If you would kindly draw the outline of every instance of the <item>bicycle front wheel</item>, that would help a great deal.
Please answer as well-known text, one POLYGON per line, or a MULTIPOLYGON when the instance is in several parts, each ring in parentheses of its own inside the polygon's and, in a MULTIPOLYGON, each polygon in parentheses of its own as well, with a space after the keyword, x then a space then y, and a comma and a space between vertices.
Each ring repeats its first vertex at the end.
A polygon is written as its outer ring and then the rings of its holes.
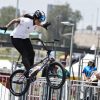
POLYGON ((21 96, 25 94, 29 88, 30 84, 29 78, 27 76, 26 78, 25 71, 26 70, 17 70, 13 72, 10 77, 10 92, 15 96, 21 96))
POLYGON ((47 82, 50 87, 54 89, 58 89, 62 87, 64 84, 66 79, 66 75, 65 75, 63 66, 59 63, 58 62, 54 62, 52 63, 47 67, 46 76, 47 82), (59 73, 60 70, 60 75, 59 73))

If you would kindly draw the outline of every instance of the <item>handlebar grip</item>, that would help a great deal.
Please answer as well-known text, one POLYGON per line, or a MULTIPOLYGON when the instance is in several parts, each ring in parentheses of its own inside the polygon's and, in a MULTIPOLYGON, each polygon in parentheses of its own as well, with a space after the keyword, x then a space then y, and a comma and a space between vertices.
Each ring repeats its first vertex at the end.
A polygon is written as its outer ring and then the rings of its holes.
POLYGON ((49 26, 52 24, 50 22, 46 22, 46 23, 42 25, 46 30, 48 27, 49 26))

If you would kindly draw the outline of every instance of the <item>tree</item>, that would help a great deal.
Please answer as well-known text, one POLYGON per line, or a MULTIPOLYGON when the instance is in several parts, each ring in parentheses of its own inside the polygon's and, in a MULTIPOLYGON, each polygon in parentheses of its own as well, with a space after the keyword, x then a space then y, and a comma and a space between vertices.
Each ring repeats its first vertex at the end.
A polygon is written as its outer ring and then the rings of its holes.
POLYGON ((73 31, 71 29, 71 27, 66 27, 66 26, 61 24, 62 21, 69 21, 75 24, 75 30, 77 25, 77 24, 81 19, 82 17, 80 11, 76 10, 77 11, 73 11, 69 4, 65 4, 67 5, 55 5, 57 6, 52 5, 48 5, 47 22, 48 21, 49 21, 53 24, 49 27, 49 32, 50 34, 49 35, 50 39, 49 37, 50 40, 56 38, 62 40, 60 39, 62 35, 62 34, 73 31))
POLYGON ((82 18, 80 11, 76 10, 76 11, 72 13, 71 17, 70 17, 72 21, 72 23, 74 23, 76 28, 77 28, 77 24, 82 18))
MULTIPOLYGON (((15 16, 16 8, 15 8, 11 6, 7 6, 9 7, 4 7, 0 9, 0 25, 4 25, 8 23, 10 21, 15 18, 15 16)), ((18 17, 20 14, 19 9, 18 11, 18 17)), ((12 28, 12 27, 11 26, 11 28, 12 28)))

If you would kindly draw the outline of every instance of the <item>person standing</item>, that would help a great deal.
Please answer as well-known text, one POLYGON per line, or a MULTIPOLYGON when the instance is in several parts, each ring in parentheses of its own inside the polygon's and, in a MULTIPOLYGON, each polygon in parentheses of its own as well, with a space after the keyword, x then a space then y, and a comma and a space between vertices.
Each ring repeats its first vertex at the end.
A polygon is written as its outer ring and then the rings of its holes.
POLYGON ((82 73, 83 73, 83 80, 88 81, 89 81, 92 75, 96 70, 97 72, 97 67, 96 67, 94 62, 93 61, 89 61, 87 66, 85 66, 82 73))
MULTIPOLYGON (((92 76, 94 75, 97 70, 97 66, 96 68, 94 61, 89 61, 87 66, 85 66, 82 73, 83 73, 83 80, 86 81, 88 82, 86 83, 88 83, 95 86, 97 85, 97 83, 93 83, 91 82, 95 82, 99 81, 96 79, 94 80, 92 76)), ((89 100, 87 99, 92 100, 93 98, 93 94, 92 96, 93 88, 92 87, 88 88, 89 87, 84 87, 84 95, 83 96, 84 100, 89 100), (87 95, 88 93, 89 91, 89 96, 87 95)))

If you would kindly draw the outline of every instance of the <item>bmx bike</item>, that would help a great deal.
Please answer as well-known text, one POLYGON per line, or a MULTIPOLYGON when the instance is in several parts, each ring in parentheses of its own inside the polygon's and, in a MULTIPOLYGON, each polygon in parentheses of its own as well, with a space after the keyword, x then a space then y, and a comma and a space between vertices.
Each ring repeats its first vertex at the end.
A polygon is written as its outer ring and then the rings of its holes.
POLYGON ((51 88, 56 89, 58 89, 62 87, 64 84, 66 79, 66 75, 65 70, 62 64, 61 63, 56 61, 57 60, 53 58, 53 60, 50 56, 50 55, 52 51, 53 50, 48 49, 44 42, 41 39, 37 38, 33 38, 33 40, 39 40, 37 41, 41 42, 43 49, 46 50, 47 54, 46 53, 46 57, 45 57, 41 60, 35 63, 32 68, 28 71, 23 69, 20 69, 16 70, 13 72, 12 73, 9 80, 10 90, 11 93, 15 96, 21 96, 25 94, 28 90, 30 86, 30 84, 36 80, 36 77, 39 72, 45 68, 46 70, 45 76, 46 78, 47 86, 48 84, 51 88), (36 66, 37 68, 37 65, 40 65, 40 68, 39 68, 34 71, 31 70, 34 69, 36 66), (60 76, 57 70, 59 69, 60 71, 60 76))
POLYGON ((32 67, 29 71, 24 70, 20 69, 13 72, 10 77, 10 91, 13 95, 17 96, 21 96, 25 94, 28 90, 29 89, 30 83, 34 82, 36 79, 37 74, 42 70, 45 68, 46 69, 45 78, 46 76, 47 86, 48 84, 51 88, 56 89, 58 89, 62 87, 64 85, 66 78, 66 76, 64 70, 65 70, 62 64, 61 64, 54 59, 50 58, 50 54, 52 50, 48 50, 45 45, 43 41, 41 39, 35 38, 33 39, 36 40, 37 40, 41 42, 43 47, 47 52, 47 56, 45 57, 41 60, 33 65, 33 68, 32 67), (40 66, 42 66, 36 70, 32 72, 32 69, 34 69, 38 65, 41 64, 40 66), (60 76, 57 71, 59 68, 60 72, 60 76))

